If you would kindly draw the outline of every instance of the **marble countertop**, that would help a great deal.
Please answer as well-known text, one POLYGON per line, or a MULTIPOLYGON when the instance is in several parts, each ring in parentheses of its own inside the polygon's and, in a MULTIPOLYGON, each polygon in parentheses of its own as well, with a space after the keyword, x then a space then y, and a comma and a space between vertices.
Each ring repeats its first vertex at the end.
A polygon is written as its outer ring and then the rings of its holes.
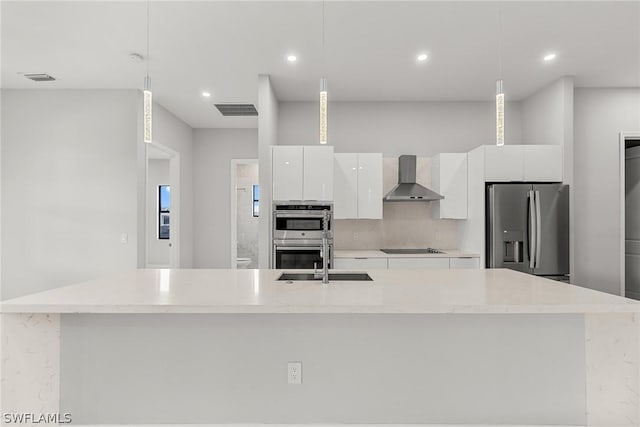
POLYGON ((389 254, 385 253, 380 250, 334 250, 334 258, 451 258, 464 257, 479 258, 481 254, 477 253, 467 252, 455 249, 442 249, 443 254, 389 254))
POLYGON ((289 283, 276 280, 281 270, 233 270, 179 269, 167 270, 141 269, 4 301, 0 304, 2 313, 370 313, 374 314, 391 313, 415 314, 438 313, 575 313, 640 312, 640 302, 508 270, 494 269, 427 270, 423 271, 386 270, 370 271, 373 282, 334 282, 324 285, 320 282, 304 281, 289 283))

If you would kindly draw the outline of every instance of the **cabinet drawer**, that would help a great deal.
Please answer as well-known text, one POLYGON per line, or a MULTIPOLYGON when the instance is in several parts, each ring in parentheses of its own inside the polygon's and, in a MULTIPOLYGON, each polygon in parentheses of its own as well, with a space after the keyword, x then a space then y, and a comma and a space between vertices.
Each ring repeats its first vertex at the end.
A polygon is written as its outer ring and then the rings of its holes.
POLYGON ((465 258, 450 258, 450 269, 479 269, 479 258, 473 258, 467 257, 465 258))
POLYGON ((389 258, 388 263, 388 268, 391 269, 417 270, 424 269, 449 269, 449 258, 389 258))
POLYGON ((334 269, 355 270, 387 270, 387 258, 334 258, 334 269))

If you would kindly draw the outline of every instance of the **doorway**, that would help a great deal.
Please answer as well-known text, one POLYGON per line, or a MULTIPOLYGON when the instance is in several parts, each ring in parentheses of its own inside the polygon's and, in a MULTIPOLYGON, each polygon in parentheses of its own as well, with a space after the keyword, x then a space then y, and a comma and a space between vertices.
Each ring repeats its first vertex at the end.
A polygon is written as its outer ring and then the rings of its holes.
POLYGON ((640 300, 640 133, 628 133, 620 135, 621 169, 621 241, 621 295, 634 299, 640 300))
POLYGON ((146 197, 145 214, 145 268, 179 268, 180 264, 179 257, 179 197, 180 193, 179 170, 179 154, 168 148, 156 143, 146 144, 146 186, 145 193, 146 197))
POLYGON ((230 264, 231 269, 242 268, 258 269, 259 210, 260 192, 258 159, 253 159, 231 159, 230 176, 231 187, 230 192, 231 243, 230 250, 230 264))

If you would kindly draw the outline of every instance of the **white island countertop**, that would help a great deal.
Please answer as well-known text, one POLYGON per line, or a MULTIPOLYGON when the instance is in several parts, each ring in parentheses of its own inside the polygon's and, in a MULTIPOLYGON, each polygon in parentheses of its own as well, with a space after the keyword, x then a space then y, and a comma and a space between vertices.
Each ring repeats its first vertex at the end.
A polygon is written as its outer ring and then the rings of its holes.
POLYGON ((300 313, 363 313, 380 314, 387 313, 410 314, 445 313, 581 313, 640 312, 640 302, 509 270, 495 269, 404 271, 370 271, 373 282, 334 282, 324 285, 320 282, 302 281, 291 283, 276 280, 282 271, 272 270, 175 269, 171 270, 142 269, 3 301, 1 307, 2 313, 300 313))

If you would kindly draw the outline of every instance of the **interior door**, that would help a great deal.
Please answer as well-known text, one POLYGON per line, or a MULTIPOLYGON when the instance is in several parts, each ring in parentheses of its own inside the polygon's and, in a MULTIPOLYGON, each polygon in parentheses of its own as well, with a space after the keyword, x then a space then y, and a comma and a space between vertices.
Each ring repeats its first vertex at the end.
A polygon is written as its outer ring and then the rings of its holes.
POLYGON ((171 230, 173 222, 172 211, 170 177, 170 159, 148 159, 147 182, 146 243, 146 268, 167 268, 172 267, 172 237, 176 230, 171 230))
POLYGON ((640 146, 626 148, 625 169, 625 190, 626 194, 625 207, 625 296, 629 298, 640 299, 640 146))
POLYGON ((536 245, 540 247, 536 252, 538 257, 535 261, 534 274, 539 275, 566 275, 570 274, 569 263, 569 186, 562 184, 535 184, 533 189, 538 200, 539 209, 535 208, 540 214, 540 230, 538 234, 536 245))
POLYGON ((529 236, 529 228, 528 217, 530 210, 530 204, 529 195, 532 188, 531 184, 489 184, 487 188, 487 237, 487 268, 507 268, 524 272, 531 273, 530 263, 529 236))

